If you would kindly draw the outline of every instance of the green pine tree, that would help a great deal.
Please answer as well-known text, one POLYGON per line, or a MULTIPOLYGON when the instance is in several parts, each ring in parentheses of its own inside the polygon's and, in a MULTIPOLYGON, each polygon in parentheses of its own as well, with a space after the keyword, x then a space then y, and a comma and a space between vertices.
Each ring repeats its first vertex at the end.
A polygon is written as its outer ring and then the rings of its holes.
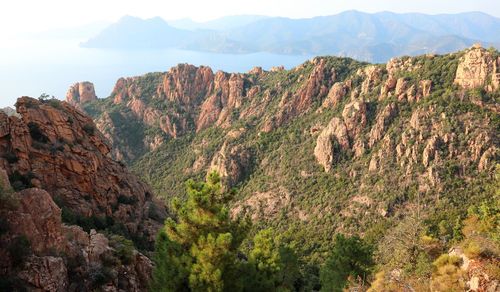
POLYGON ((152 291, 234 291, 241 290, 241 286, 238 280, 239 261, 237 259, 237 252, 248 230, 247 223, 242 220, 233 220, 230 216, 227 205, 233 194, 222 189, 219 175, 214 172, 208 175, 206 182, 195 182, 191 180, 187 182, 187 199, 184 203, 178 200, 173 202, 174 219, 170 218, 166 221, 164 230, 160 234, 156 245, 155 268, 152 286, 152 291))
POLYGON ((245 291, 294 291, 295 285, 300 276, 299 266, 297 257, 292 249, 281 242, 280 238, 275 235, 272 229, 265 229, 256 234, 253 241, 254 245, 253 249, 249 252, 248 264, 245 283, 245 291))
POLYGON ((330 256, 320 271, 320 278, 322 287, 321 291, 343 291, 347 283, 349 277, 360 277, 365 278, 367 277, 373 264, 372 256, 373 252, 371 246, 367 245, 358 236, 346 237, 341 234, 339 234, 335 237, 333 249, 330 256))

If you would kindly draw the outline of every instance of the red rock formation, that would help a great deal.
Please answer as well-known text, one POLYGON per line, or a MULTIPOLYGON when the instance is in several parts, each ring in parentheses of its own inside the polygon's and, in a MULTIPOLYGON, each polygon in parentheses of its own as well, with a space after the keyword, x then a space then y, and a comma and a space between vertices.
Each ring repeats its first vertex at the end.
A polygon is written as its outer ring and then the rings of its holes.
POLYGON ((194 108, 202 102, 207 94, 212 91, 214 79, 214 75, 211 68, 202 66, 198 68, 192 65, 185 64, 181 64, 172 68, 164 75, 162 84, 158 88, 158 95, 166 97, 167 100, 178 103, 189 108, 194 108))
POLYGON ((374 86, 380 82, 380 77, 381 79, 383 71, 379 66, 373 65, 371 65, 359 70, 357 74, 364 77, 364 79, 363 83, 361 87, 361 94, 365 94, 372 90, 374 86))
POLYGON ((55 107, 48 103, 25 97, 19 99, 16 105, 21 119, 0 114, 0 157, 5 157, 7 154, 16 157, 16 161, 12 163, 0 158, 0 165, 10 175, 17 173, 24 177, 29 176, 29 181, 18 180, 17 183, 31 184, 41 187, 60 200, 76 214, 87 217, 94 216, 104 218, 108 217, 124 224, 130 233, 145 237, 152 242, 161 223, 148 218, 149 210, 160 204, 153 201, 151 189, 128 172, 124 166, 107 157, 110 150, 105 139, 97 130, 92 120, 66 103, 60 103, 55 107), (127 198, 135 201, 133 205, 120 204, 119 200, 127 198))
MULTIPOLYGON (((14 195, 18 202, 14 207, 6 208, 0 205, 0 216, 7 223, 8 229, 0 238, 0 274, 4 277, 17 277, 34 290, 49 291, 66 291, 75 290, 75 285, 80 285, 80 289, 91 290, 96 287, 92 278, 97 269, 102 269, 104 258, 116 257, 115 251, 106 236, 93 230, 89 234, 77 226, 65 226, 61 220, 61 210, 54 202, 49 194, 44 190, 34 188, 24 190, 14 195), (25 238, 30 243, 29 247, 32 254, 28 254, 21 267, 15 267, 9 250, 15 239, 21 237, 25 238), (77 263, 77 266, 69 266, 69 262, 77 263), (79 283, 75 283, 75 278, 82 279, 79 283)), ((126 286, 128 291, 137 291, 146 289, 151 274, 152 266, 151 261, 136 251, 128 263, 116 263, 112 268, 118 273, 111 275, 106 286, 116 288, 119 282, 120 287, 126 286)))
POLYGON ((214 89, 212 94, 205 100, 201 106, 201 111, 197 119, 196 126, 196 131, 199 131, 213 125, 214 123, 220 126, 222 125, 226 125, 231 122, 231 114, 234 109, 238 109, 242 104, 245 93, 244 86, 244 81, 241 75, 235 74, 227 74, 221 71, 216 73, 214 81, 214 89))
POLYGON ((319 136, 318 135, 316 146, 314 150, 314 154, 319 163, 323 166, 326 172, 330 171, 336 159, 336 156, 340 154, 337 151, 340 149, 336 149, 336 144, 340 145, 340 148, 345 150, 350 148, 347 128, 342 120, 338 118, 333 118, 319 136))
POLYGON ((244 175, 248 168, 250 164, 250 152, 241 145, 230 147, 226 141, 219 151, 213 156, 211 164, 209 168, 209 172, 213 171, 217 171, 221 176, 226 186, 231 187, 237 184, 241 179, 244 175))
POLYGON ((397 111, 397 106, 394 102, 388 105, 377 115, 375 124, 372 128, 369 135, 369 139, 368 146, 371 147, 382 138, 390 123, 394 117, 397 111))
MULTIPOLYGON (((96 288, 91 275, 106 265, 104 259, 114 257, 113 242, 93 229, 89 234, 77 226, 68 226, 62 223, 62 213, 55 201, 65 208, 66 216, 90 220, 97 220, 108 227, 118 227, 135 238, 143 238, 144 247, 151 246, 165 216, 164 208, 155 200, 149 187, 142 183, 123 166, 108 157, 110 149, 90 118, 66 103, 45 102, 26 97, 18 99, 16 106, 21 118, 13 117, 0 113, 0 182, 4 191, 12 187, 19 189, 28 188, 12 194, 13 203, 0 205, 0 218, 9 228, 0 238, 0 274, 9 277, 17 277, 35 290, 48 291, 66 291, 75 289, 75 277, 81 280, 81 289, 90 290, 96 288), (15 269, 10 247, 16 238, 26 238, 32 254, 24 259, 25 264, 15 269), (67 263, 78 261, 76 268, 67 263)), ((153 263, 143 255, 135 251, 127 263, 115 264, 116 274, 110 274, 107 287, 123 287, 130 291, 146 290, 153 263)))
POLYGON ((327 108, 334 107, 346 96, 347 92, 350 88, 350 82, 346 82, 346 85, 342 82, 336 82, 330 89, 327 96, 323 102, 321 109, 327 108))
POLYGON ((422 96, 422 97, 426 97, 430 95, 432 87, 432 81, 430 80, 421 80, 419 83, 419 94, 423 95, 422 96))
POLYGON ((367 107, 365 101, 354 101, 346 105, 342 113, 342 116, 346 125, 351 141, 356 139, 364 129, 366 125, 367 121, 367 107))
POLYGON ((466 89, 485 87, 490 76, 492 80, 492 84, 489 90, 492 91, 499 87, 496 82, 498 78, 497 71, 500 64, 500 60, 493 58, 492 54, 485 49, 479 46, 475 46, 467 51, 465 55, 461 58, 457 69, 454 83, 466 89))
POLYGON ((81 82, 73 84, 69 89, 66 95, 66 101, 71 104, 75 106, 84 104, 98 99, 95 93, 94 85, 90 82, 85 82, 81 82))
POLYGON ((312 72, 302 86, 298 89, 296 93, 286 92, 283 95, 276 115, 270 119, 266 120, 262 129, 264 132, 268 132, 273 129, 280 126, 284 123, 310 110, 314 101, 320 100, 328 94, 330 86, 333 84, 336 78, 336 74, 334 68, 331 69, 326 66, 326 60, 323 58, 316 58, 311 61, 314 65, 312 72))

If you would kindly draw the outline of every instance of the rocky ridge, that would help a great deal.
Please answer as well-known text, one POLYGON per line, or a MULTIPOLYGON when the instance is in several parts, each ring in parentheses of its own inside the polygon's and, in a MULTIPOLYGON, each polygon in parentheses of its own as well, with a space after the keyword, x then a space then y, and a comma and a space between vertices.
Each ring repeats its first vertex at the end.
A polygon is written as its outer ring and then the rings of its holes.
POLYGON ((110 148, 105 139, 97 130, 91 119, 67 103, 54 100, 40 100, 24 97, 17 100, 16 107, 21 118, 0 113, 0 170, 3 191, 11 194, 9 200, 15 203, 3 205, 0 209, 0 217, 8 228, 0 235, 2 266, 1 271, 4 276, 14 272, 26 287, 48 291, 75 291, 82 288, 89 290, 105 286, 107 291, 130 290, 145 290, 151 270, 151 260, 134 249, 132 244, 125 257, 120 248, 126 239, 112 233, 130 238, 143 249, 151 249, 157 232, 165 216, 165 211, 160 202, 155 199, 151 189, 127 171, 127 167, 109 158, 110 148), (21 239, 30 247, 22 263, 8 249, 21 239), (107 230, 108 234, 99 233, 94 229, 107 230))
MULTIPOLYGON (((491 92, 497 89, 497 69, 498 55, 480 47, 474 47, 469 50, 441 57, 430 55, 419 57, 406 57, 393 59, 385 65, 368 65, 347 59, 316 58, 290 71, 282 70, 267 72, 257 68, 246 74, 213 73, 210 68, 182 64, 165 73, 154 73, 143 77, 123 78, 118 81, 111 96, 113 104, 123 106, 116 113, 123 116, 123 121, 137 120, 146 129, 157 129, 154 135, 142 134, 142 153, 116 142, 122 140, 123 134, 117 132, 113 120, 108 112, 95 115, 98 127, 114 145, 114 157, 130 161, 158 148, 172 139, 176 139, 192 133, 199 133, 208 128, 219 128, 227 132, 235 125, 245 121, 245 127, 256 128, 263 133, 269 133, 315 111, 319 115, 338 110, 341 114, 324 124, 315 144, 314 155, 326 171, 330 170, 341 157, 352 154, 358 158, 369 152, 371 157, 367 168, 373 171, 379 169, 385 158, 383 151, 373 150, 380 143, 393 148, 383 150, 390 156, 396 152, 395 160, 407 169, 418 162, 429 168, 429 161, 440 157, 433 154, 437 148, 456 143, 452 133, 446 133, 437 121, 425 126, 417 125, 420 100, 428 98, 443 87, 443 77, 430 76, 427 67, 445 58, 449 58, 448 64, 457 64, 453 72, 440 72, 454 75, 452 82, 464 90, 483 87, 491 92), (414 125, 397 137, 387 137, 388 130, 408 107, 419 108, 411 117, 407 115, 405 125, 414 125), (408 140, 416 140, 417 144, 408 145, 408 140)), ((226 173, 231 186, 237 184, 242 179, 241 169, 249 170, 251 151, 245 150, 246 154, 221 155, 229 150, 224 146, 232 139, 227 135, 218 147, 219 153, 203 158, 212 160, 206 167, 226 173)), ((498 154, 493 132, 482 140, 481 150, 472 156, 474 163, 480 163, 479 169, 485 169, 485 164, 498 154)), ((436 109, 431 107, 426 109, 434 113, 436 109)))
MULTIPOLYGON (((439 147, 453 147, 453 133, 446 133, 438 120, 424 126, 420 124, 418 113, 424 111, 420 101, 430 98, 434 92, 453 84, 444 84, 443 77, 429 74, 433 64, 447 58, 446 64, 457 65, 452 70, 439 72, 453 76, 452 83, 466 91, 472 88, 483 88, 492 92, 496 90, 498 54, 479 47, 474 47, 463 52, 441 56, 428 55, 419 57, 406 57, 393 59, 385 65, 368 65, 347 59, 333 59, 318 57, 290 71, 282 70, 267 72, 257 68, 246 74, 213 73, 210 68, 182 64, 165 73, 154 73, 143 77, 123 78, 118 81, 111 96, 113 104, 123 106, 116 112, 124 117, 124 121, 135 119, 147 129, 157 129, 154 135, 145 134, 140 140, 145 142, 141 153, 115 142, 122 140, 123 134, 117 132, 109 113, 95 114, 98 127, 112 142, 116 149, 113 155, 126 161, 134 160, 144 154, 159 148, 171 139, 177 139, 189 134, 202 132, 208 128, 218 128, 229 132, 235 124, 239 126, 244 123, 246 128, 257 129, 262 133, 271 133, 304 116, 315 112, 320 116, 332 111, 339 111, 340 115, 333 117, 329 122, 319 126, 319 135, 316 139, 314 155, 326 171, 330 170, 339 159, 350 155, 361 157, 367 152, 371 157, 367 166, 372 172, 380 168, 384 158, 383 151, 375 149, 381 143, 392 148, 383 150, 391 156, 396 153, 395 161, 408 168, 419 162, 428 168, 431 160, 439 160, 439 155, 434 155, 439 147), (388 137, 388 131, 399 117, 410 108, 413 114, 398 122, 408 128, 397 137, 388 137), (416 140, 417 144, 409 145, 408 141, 416 140)), ((228 180, 232 186, 244 177, 236 169, 249 169, 251 151, 239 158, 235 155, 221 155, 228 150, 224 147, 231 139, 228 134, 218 146, 219 153, 203 158, 211 160, 205 167, 226 173, 227 169, 220 165, 234 165, 228 180)), ((494 133, 489 133, 487 138, 476 138, 482 141, 481 150, 476 150, 470 161, 477 164, 481 161, 479 169, 485 169, 485 163, 497 156, 494 133)), ((428 107, 429 115, 434 115, 438 110, 434 107, 428 107)), ((469 141, 476 141, 472 136, 469 141)))

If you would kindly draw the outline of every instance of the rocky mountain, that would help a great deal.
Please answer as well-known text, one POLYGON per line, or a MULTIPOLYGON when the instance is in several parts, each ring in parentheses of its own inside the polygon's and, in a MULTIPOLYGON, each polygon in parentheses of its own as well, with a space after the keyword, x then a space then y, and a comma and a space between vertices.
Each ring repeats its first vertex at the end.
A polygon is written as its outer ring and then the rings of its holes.
POLYGON ((268 17, 260 15, 235 15, 233 16, 227 16, 219 18, 209 21, 201 22, 197 22, 187 18, 169 21, 168 20, 168 24, 174 27, 181 29, 196 30, 205 29, 221 31, 225 31, 233 29, 247 25, 263 19, 268 18, 268 17))
MULTIPOLYGON (((54 99, 48 100, 23 97, 16 102, 18 117, 0 113, 0 263, 1 290, 9 291, 26 289, 36 291, 76 291, 102 289, 109 291, 132 291, 145 290, 151 273, 152 263, 146 255, 152 250, 155 237, 166 215, 163 205, 154 197, 152 189, 129 172, 125 166, 109 157, 110 147, 90 118, 69 104, 54 99)), ((80 98, 73 100, 85 104, 92 87, 87 83, 73 88, 80 88, 80 98)), ((67 95, 70 100, 76 95, 67 95)))
POLYGON ((201 179, 211 170, 218 170, 226 186, 238 188, 238 196, 232 203, 232 215, 247 214, 253 219, 255 228, 272 226, 290 240, 307 263, 321 263, 330 247, 332 233, 360 234, 375 244, 383 244, 384 235, 398 231, 411 217, 425 223, 430 233, 438 235, 442 222, 454 222, 466 213, 468 207, 492 195, 478 190, 493 182, 499 153, 499 115, 500 53, 477 45, 469 49, 449 54, 394 58, 385 64, 369 64, 346 58, 317 57, 293 69, 274 68, 268 72, 256 67, 247 73, 213 72, 210 68, 181 64, 166 72, 119 79, 110 97, 80 105, 93 118, 97 127, 112 144, 112 156, 124 162, 153 187, 155 193, 169 201, 173 198, 183 196, 183 182, 190 178, 201 179))
POLYGON ((86 47, 115 48, 125 48, 129 49, 144 48, 159 48, 172 47, 193 37, 193 32, 186 30, 178 29, 171 26, 162 19, 158 17, 145 20, 130 16, 124 16, 117 22, 107 27, 98 34, 80 45, 86 47))
POLYGON ((306 19, 293 19, 278 17, 240 16, 227 17, 200 24, 184 20, 168 23, 158 18, 145 20, 129 17, 125 17, 82 45, 86 47, 132 49, 130 48, 176 48, 223 53, 241 53, 268 52, 281 54, 332 55, 351 57, 360 60, 375 62, 386 62, 392 57, 408 55, 418 55, 428 53, 446 53, 464 49, 477 42, 482 42, 486 46, 498 46, 500 42, 497 32, 500 28, 500 19, 485 14, 475 12, 458 14, 428 15, 415 13, 401 14, 386 12, 370 14, 357 11, 347 11, 336 15, 317 17, 306 19))
POLYGON ((475 45, 469 49, 449 54, 394 58, 385 64, 371 64, 339 57, 317 57, 291 70, 255 68, 246 73, 213 72, 211 68, 181 64, 167 71, 119 79, 109 98, 97 99, 91 82, 79 82, 69 88, 66 103, 53 99, 21 97, 16 104, 17 117, 0 113, 0 287, 5 290, 84 291, 146 291, 152 268, 151 255, 154 241, 167 213, 157 195, 169 205, 173 199, 185 197, 184 182, 190 178, 201 180, 214 169, 221 175, 225 189, 237 188, 237 196, 229 203, 232 217, 247 214, 253 222, 252 231, 272 227, 300 257, 305 287, 318 287, 318 266, 323 264, 332 247, 332 234, 359 235, 377 250, 376 261, 392 273, 388 276, 379 273, 373 280, 374 288, 389 280, 397 283, 400 273, 412 273, 416 285, 432 278, 432 285, 438 287, 452 267, 463 279, 463 285, 475 291, 495 290, 499 282, 494 273, 499 253, 491 240, 479 234, 484 227, 491 231, 498 217, 496 205, 484 206, 498 196, 500 52, 475 45), (423 257, 411 263, 417 270, 400 270, 394 259, 406 259, 400 252, 417 246, 424 256, 446 254, 431 272, 432 260, 423 257), (457 243, 462 236, 469 240, 449 251, 444 249, 457 243), (414 247, 405 237, 412 235, 419 240, 414 247), (483 242, 485 247, 471 247, 471 242, 483 242), (488 226, 478 227, 484 217, 488 226))

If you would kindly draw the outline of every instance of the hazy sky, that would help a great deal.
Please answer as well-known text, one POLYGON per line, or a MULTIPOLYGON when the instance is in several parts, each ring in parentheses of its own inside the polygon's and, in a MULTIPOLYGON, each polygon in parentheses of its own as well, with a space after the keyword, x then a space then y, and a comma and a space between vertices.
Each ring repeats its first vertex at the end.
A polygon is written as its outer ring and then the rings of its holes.
POLYGON ((95 0, 78 1, 74 0, 19 0, 11 1, 5 0, 0 7, 0 35, 14 35, 19 32, 32 31, 75 26, 101 21, 114 21, 124 15, 130 15, 144 17, 160 16, 168 20, 188 17, 197 20, 208 20, 227 15, 246 14, 258 14, 272 16, 283 16, 297 18, 334 14, 347 10, 354 9, 366 12, 390 11, 399 12, 420 12, 432 14, 445 13, 453 13, 467 11, 482 11, 500 18, 500 0, 494 0, 249 0, 242 1, 236 0, 95 0))

